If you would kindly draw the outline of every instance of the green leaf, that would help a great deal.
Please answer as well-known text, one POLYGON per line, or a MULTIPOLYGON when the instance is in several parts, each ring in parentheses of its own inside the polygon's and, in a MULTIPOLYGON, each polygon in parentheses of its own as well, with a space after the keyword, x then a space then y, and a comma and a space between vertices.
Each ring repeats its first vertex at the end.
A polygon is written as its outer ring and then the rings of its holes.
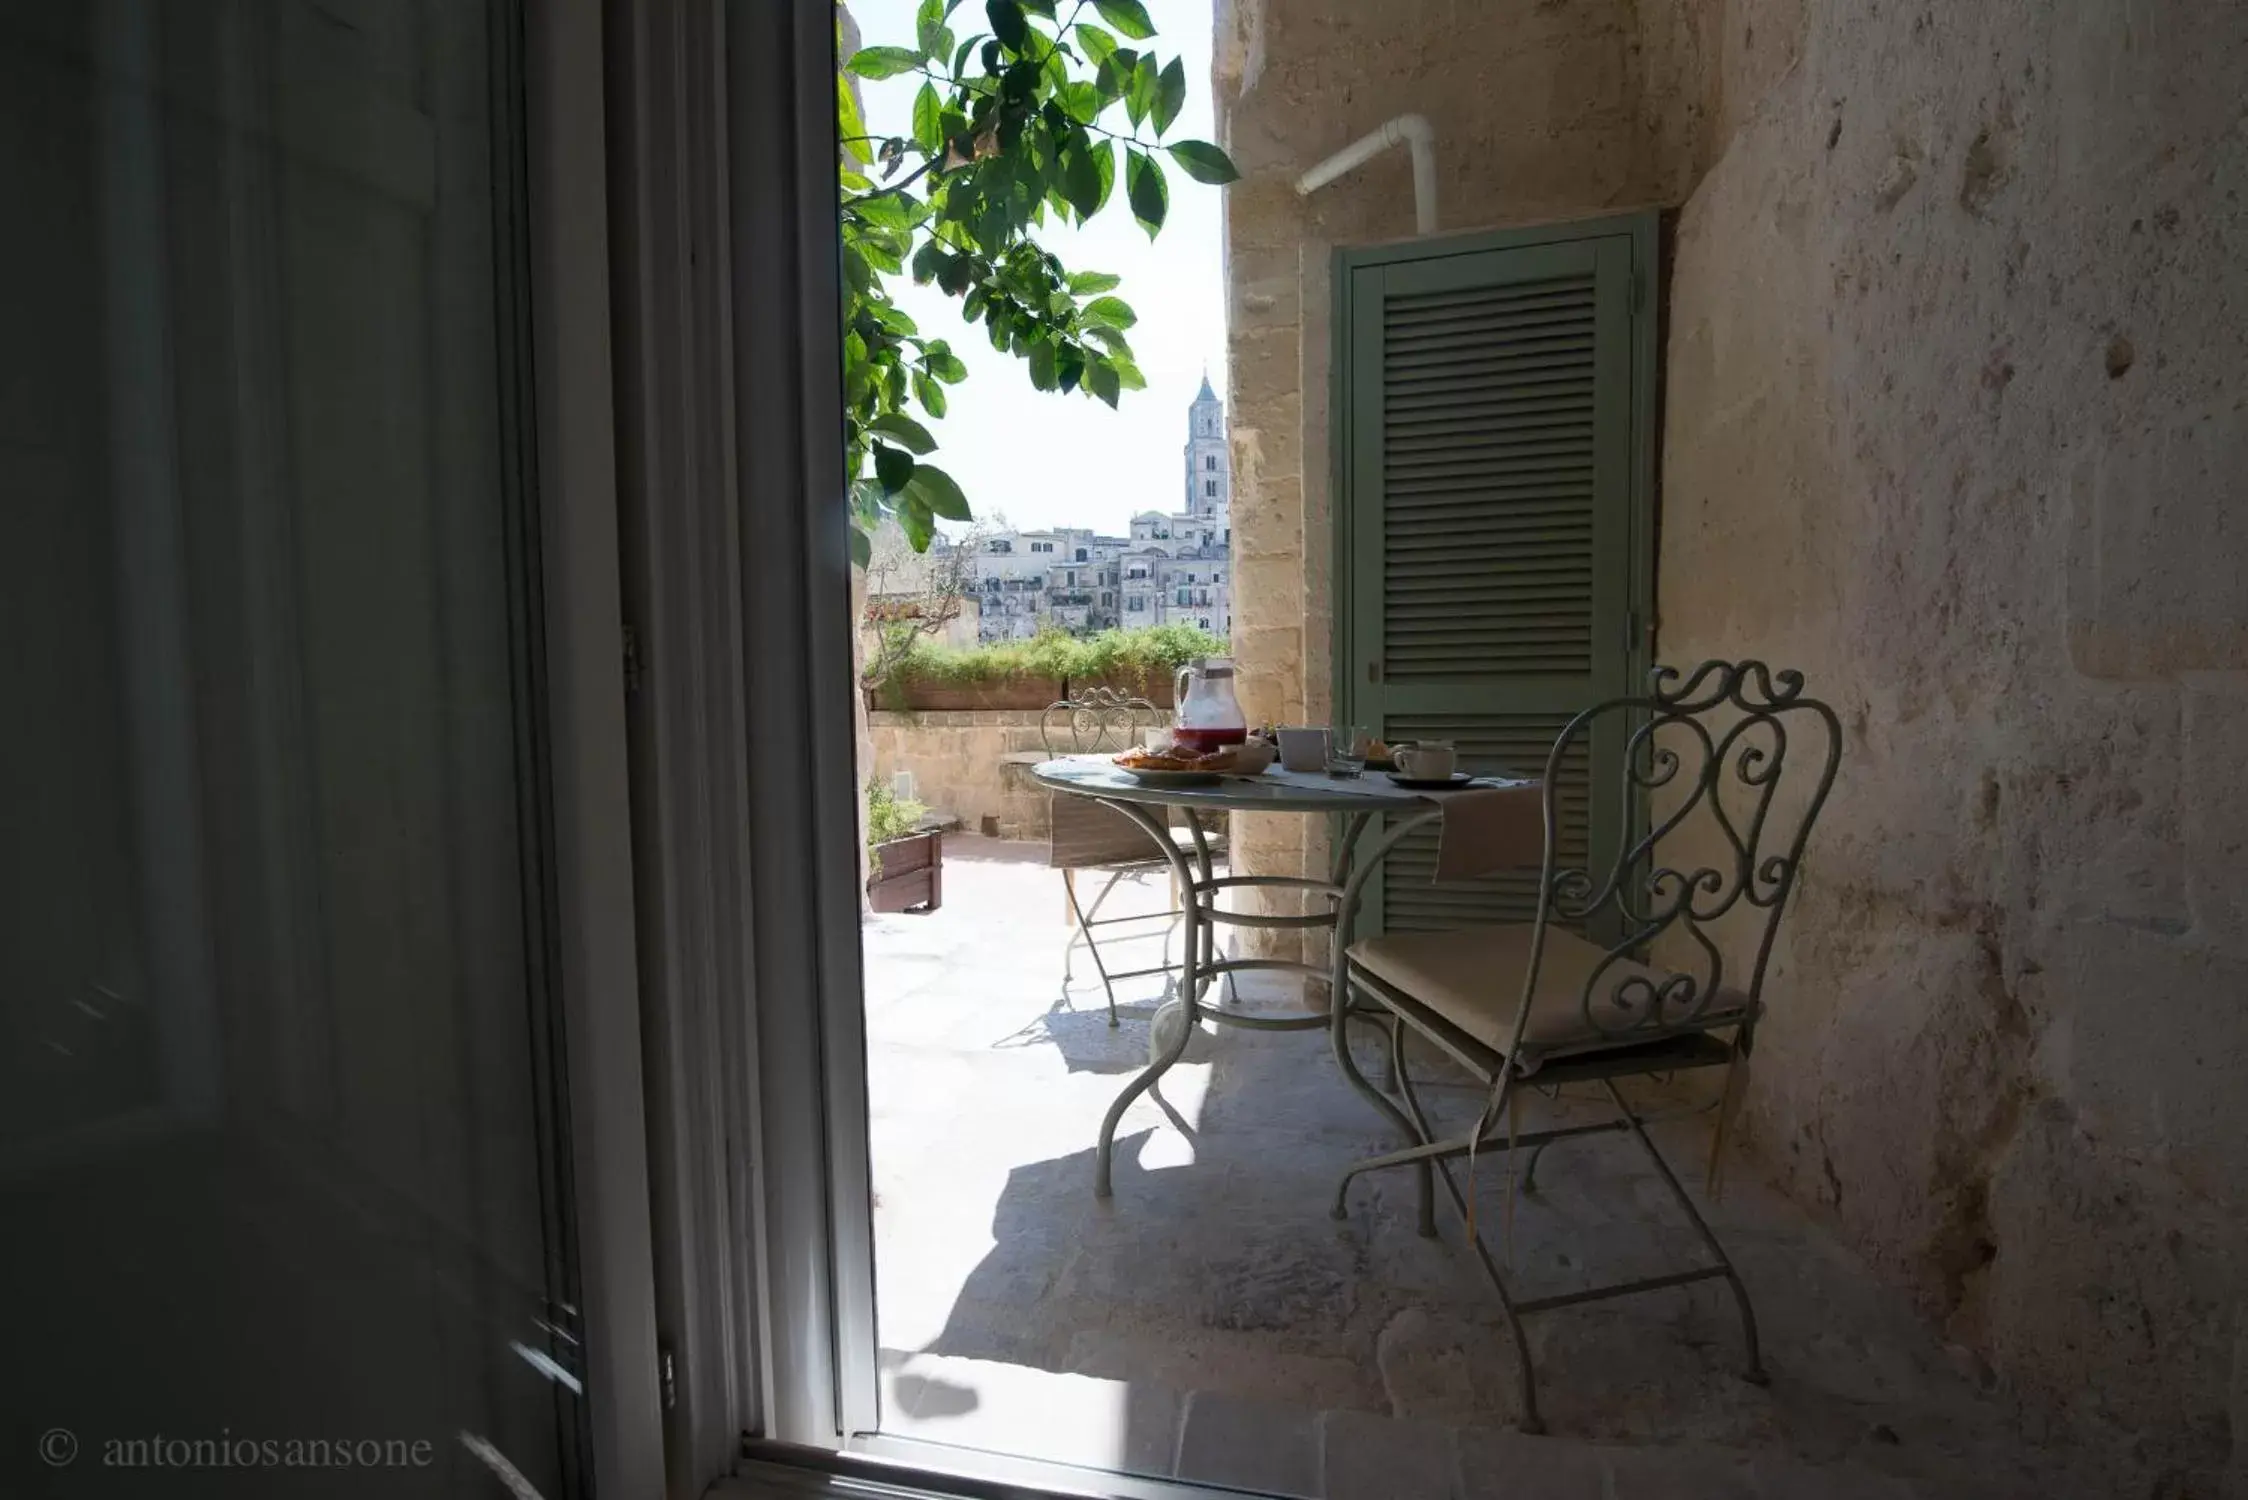
POLYGON ((912 115, 914 141, 923 152, 932 156, 941 152, 943 144, 941 125, 941 102, 932 82, 924 81, 916 95, 912 115))
POLYGON ((933 375, 947 384, 957 384, 966 379, 968 372, 963 362, 946 347, 932 345, 925 357, 924 363, 933 375))
POLYGON ((1224 151, 1212 144, 1197 140, 1186 140, 1170 145, 1167 149, 1172 158, 1194 179, 1203 183, 1221 185, 1237 181, 1240 174, 1224 151))
POLYGON ((949 520, 968 521, 973 519, 971 507, 959 486, 944 470, 931 465, 920 465, 908 490, 913 498, 926 505, 935 515, 949 520))
POLYGON ((877 475, 886 493, 896 495, 914 475, 916 464, 912 456, 900 449, 877 442, 873 450, 877 475))
POLYGON ((1155 35, 1155 28, 1141 0, 1095 0, 1096 9, 1116 30, 1133 39, 1145 39, 1155 35))
POLYGON ((1097 118, 1103 103, 1098 90, 1092 83, 1084 81, 1068 81, 1056 90, 1055 98, 1070 119, 1082 124, 1089 124, 1097 118))
POLYGON ((912 387, 916 397, 931 417, 940 419, 945 416, 948 404, 943 387, 930 375, 922 371, 915 371, 912 377, 912 387))
POLYGON ((915 70, 921 63, 922 56, 913 49, 894 46, 870 46, 856 53, 846 64, 846 70, 858 76, 871 79, 884 79, 915 70))
POLYGON ((937 444, 926 429, 912 419, 898 412, 888 412, 876 417, 869 425, 870 430, 892 439, 914 454, 925 454, 934 450, 937 444))
POLYGON ((1136 322, 1136 315, 1128 304, 1113 296, 1101 296, 1084 307, 1083 314, 1090 321, 1110 326, 1120 330, 1132 327, 1136 322))
POLYGON ((1187 85, 1182 59, 1175 58, 1160 71, 1152 113, 1154 129, 1158 136, 1164 133, 1176 118, 1185 101, 1187 85))
POLYGON ((858 524, 870 528, 878 525, 887 513, 886 496, 879 482, 871 477, 861 476, 851 482, 849 498, 852 515, 858 524))
POLYGON ((917 553, 926 551, 934 535, 933 519, 927 505, 917 495, 900 495, 895 514, 909 544, 917 553))
POLYGON ((1112 194, 1117 175, 1120 156, 1124 149, 1120 141, 1096 151, 1096 162, 1101 174, 1101 189, 1099 205, 1095 208, 1096 213, 1107 204, 1112 194))
POLYGON ((1158 234, 1167 215, 1168 191, 1162 168, 1145 153, 1132 149, 1128 154, 1127 184, 1128 198, 1135 218, 1147 231, 1152 239, 1158 234))
POLYGON ((863 569, 868 566, 871 560, 871 543, 867 533, 854 522, 847 532, 850 558, 853 566, 863 569))
POLYGON ((1123 96, 1131 83, 1136 65, 1137 53, 1130 49, 1118 48, 1100 61, 1096 69, 1094 82, 1097 90, 1104 103, 1112 103, 1123 96))
POLYGON ((1089 218, 1098 210, 1102 196, 1102 177, 1098 157, 1105 155, 1105 148, 1094 145, 1082 130, 1074 133, 1063 151, 1063 192, 1068 202, 1081 218, 1089 218))
POLYGON ((921 52, 928 57, 941 57, 950 49, 943 41, 945 8, 942 0, 922 0, 916 15, 916 37, 921 52))
POLYGON ((1113 409, 1119 405, 1121 384, 1118 373, 1113 366, 1104 360, 1096 360, 1088 365, 1085 378, 1086 387, 1113 409))
POLYGON ((838 74, 837 85, 838 104, 837 108, 838 132, 843 151, 848 158, 862 164, 870 164, 872 160, 865 137, 868 133, 852 91, 843 78, 838 74))
POLYGON ((1088 21, 1075 25, 1075 33, 1088 61, 1097 66, 1116 50, 1118 44, 1114 35, 1088 21))
POLYGON ((1113 355, 1108 362, 1116 371, 1123 388, 1129 390, 1143 390, 1146 386, 1145 378, 1133 360, 1121 355, 1113 355))
POLYGON ((1135 128, 1148 116, 1154 106, 1159 76, 1153 53, 1140 55, 1127 83, 1124 96, 1128 114, 1135 128))
POLYGON ((1090 296, 1109 291, 1121 285, 1122 277, 1111 273, 1083 271, 1070 274, 1067 278, 1068 291, 1077 296, 1090 296))
POLYGON ((1051 340, 1040 338, 1032 344, 1029 353, 1030 377, 1034 388, 1043 391, 1055 389, 1058 383, 1057 352, 1051 340))
POLYGON ((955 49, 950 70, 956 77, 964 72, 968 59, 981 42, 987 39, 986 34, 979 33, 970 36, 955 49))
POLYGON ((1107 325, 1095 325, 1086 329, 1086 336, 1104 345, 1113 353, 1129 357, 1131 353, 1130 347, 1125 337, 1119 330, 1107 325))
POLYGON ((890 334, 903 336, 918 333, 918 326, 903 309, 887 302, 868 302, 867 311, 890 334))
POLYGON ((993 33, 1000 43, 1011 51, 1022 52, 1028 33, 1028 23, 1019 0, 987 0, 986 11, 993 33))
POLYGON ((848 205, 851 211, 867 222, 884 228, 904 228, 908 223, 908 211, 894 194, 856 200, 848 205))

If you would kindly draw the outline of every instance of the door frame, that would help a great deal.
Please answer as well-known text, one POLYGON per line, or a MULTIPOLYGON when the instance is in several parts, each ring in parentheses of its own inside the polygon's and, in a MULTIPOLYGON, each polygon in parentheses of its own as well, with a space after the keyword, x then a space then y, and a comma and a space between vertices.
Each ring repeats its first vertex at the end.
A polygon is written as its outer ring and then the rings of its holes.
POLYGON ((604 1496, 654 1496, 663 1484, 646 1139, 643 1101, 620 637, 614 432, 609 337, 601 7, 599 0, 532 0, 523 13, 521 106, 528 220, 520 241, 528 250, 538 557, 548 737, 557 963, 568 1085, 568 1133, 586 1350, 583 1366, 595 1493, 604 1496))
MULTIPOLYGON (((1349 415, 1355 274, 1359 270, 1555 244, 1621 239, 1629 248, 1631 297, 1630 365, 1631 429, 1635 436, 1628 459, 1628 598, 1633 601, 1619 693, 1640 690, 1655 663, 1660 454, 1662 443, 1660 392, 1664 300, 1662 291, 1664 210, 1649 207, 1624 213, 1362 246, 1336 246, 1332 258, 1328 411, 1330 475, 1329 536, 1331 702, 1336 722, 1361 723, 1370 717, 1362 702, 1351 647, 1358 623, 1351 558, 1356 509, 1351 499, 1355 456, 1349 415)), ((1383 915, 1381 881, 1370 882, 1359 915, 1362 931, 1380 931, 1383 915)), ((1635 821, 1621 831, 1627 842, 1641 830, 1635 821)), ((1339 819, 1329 837, 1340 837, 1339 819)))
POLYGON ((1640 682, 1650 667, 1657 626, 1654 615, 1658 469, 1661 443, 1659 403, 1661 212, 1645 209, 1622 214, 1365 246, 1336 246, 1331 270, 1332 336, 1328 395, 1330 472, 1331 688, 1337 721, 1358 722, 1359 709, 1348 649, 1356 624, 1350 558, 1352 448, 1347 406, 1352 359, 1353 273, 1360 269, 1599 238, 1627 239, 1632 251, 1633 318, 1631 391, 1634 423, 1645 413, 1649 440, 1636 445, 1630 461, 1631 597, 1644 602, 1626 662, 1627 677, 1640 682))

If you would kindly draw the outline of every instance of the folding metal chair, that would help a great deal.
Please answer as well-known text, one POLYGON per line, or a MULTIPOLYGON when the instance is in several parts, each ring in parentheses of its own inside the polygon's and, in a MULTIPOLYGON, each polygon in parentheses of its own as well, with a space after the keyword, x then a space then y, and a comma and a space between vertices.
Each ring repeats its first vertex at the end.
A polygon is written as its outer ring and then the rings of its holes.
POLYGON ((1744 1088, 1767 964, 1811 829, 1839 768, 1840 728, 1829 706, 1804 696, 1802 675, 1750 662, 1706 662, 1687 676, 1658 667, 1647 695, 1604 702, 1573 717, 1561 732, 1544 766, 1544 849, 1533 922, 1381 936, 1351 944, 1343 965, 1349 1005, 1362 1016, 1388 1020, 1393 1054, 1408 1025, 1474 1074, 1489 1090, 1481 1114, 1467 1135, 1437 1140, 1406 1070, 1399 1070, 1399 1110, 1376 1098, 1417 1140, 1411 1148, 1361 1162, 1344 1174, 1333 1210, 1341 1218, 1351 1180, 1366 1171, 1409 1165, 1418 1173, 1421 1232, 1433 1235, 1432 1166, 1471 1232, 1471 1242, 1503 1304, 1520 1366, 1524 1431, 1542 1431, 1523 1316, 1580 1303, 1721 1277, 1729 1284, 1745 1333, 1748 1379, 1764 1383, 1753 1312, 1740 1275, 1653 1142, 1618 1080, 1702 1068, 1726 1068, 1710 1162, 1713 1188, 1728 1125, 1744 1088), (1537 1154, 1558 1139, 1603 1132, 1630 1133, 1688 1218, 1714 1262, 1677 1272, 1519 1301, 1483 1239, 1450 1161, 1467 1155, 1532 1151, 1523 1186, 1532 1191, 1537 1154), (1594 850, 1582 867, 1556 868, 1562 801, 1558 773, 1576 746, 1588 746, 1593 774, 1620 777, 1628 805, 1646 810, 1607 851, 1594 850), (1522 1090, 1594 1082, 1617 1112, 1612 1121, 1525 1132, 1511 1128, 1522 1090))
MULTIPOLYGON (((1089 798, 1054 794, 1051 801, 1049 866, 1061 871, 1075 930, 1065 950, 1065 985, 1073 976, 1074 946, 1081 937, 1105 988, 1110 1026, 1119 1024, 1113 985, 1118 980, 1175 972, 1179 966, 1171 962, 1125 971, 1110 971, 1101 953, 1094 929, 1157 921, 1175 922, 1184 915, 1175 890, 1169 910, 1101 918, 1100 911, 1125 876, 1160 869, 1169 879, 1170 862, 1152 846, 1147 832, 1115 810, 1089 798), (1081 870, 1107 876, 1089 905, 1081 902, 1075 878, 1081 870)), ((1113 753, 1137 743, 1143 731, 1161 726, 1165 715, 1149 700, 1121 695, 1108 688, 1094 688, 1075 698, 1062 700, 1048 707, 1040 729, 1048 755, 1113 753)))

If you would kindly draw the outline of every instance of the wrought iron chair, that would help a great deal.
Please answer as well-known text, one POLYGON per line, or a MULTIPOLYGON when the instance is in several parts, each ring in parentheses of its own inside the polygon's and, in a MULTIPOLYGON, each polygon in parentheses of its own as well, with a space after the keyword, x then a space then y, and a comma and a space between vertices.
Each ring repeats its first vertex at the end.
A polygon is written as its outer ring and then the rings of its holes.
POLYGON ((1577 715, 1563 728, 1546 762, 1543 801, 1545 847, 1532 923, 1382 936, 1351 944, 1343 968, 1353 1010, 1389 1021, 1393 1052, 1409 1025, 1487 1085, 1484 1108, 1468 1134, 1439 1141, 1405 1071, 1396 1090, 1418 1144, 1356 1165, 1345 1174, 1333 1210, 1341 1218, 1351 1180, 1365 1171, 1412 1164, 1418 1173, 1421 1232, 1434 1234, 1431 1166, 1440 1175, 1503 1305, 1521 1369, 1524 1431, 1542 1431, 1523 1316, 1568 1305, 1721 1277, 1729 1284, 1744 1329, 1748 1380, 1764 1383, 1754 1315, 1741 1277, 1646 1131, 1647 1116, 1620 1091, 1619 1079, 1725 1067, 1710 1165, 1714 1189, 1726 1129, 1744 1088, 1768 960, 1811 828, 1833 784, 1840 758, 1840 727, 1828 705, 1804 696, 1802 675, 1752 662, 1707 662, 1686 676, 1658 667, 1647 695, 1604 702, 1577 715), (1644 1150, 1715 1263, 1559 1295, 1518 1300, 1476 1229, 1476 1216, 1449 1163, 1467 1156, 1471 1175, 1477 1151, 1542 1151, 1555 1140, 1601 1132, 1629 1132, 1644 1150), (1594 851, 1581 868, 1557 868, 1558 770, 1579 741, 1593 749, 1595 773, 1621 777, 1628 804, 1645 812, 1609 853, 1594 851), (1617 1112, 1613 1120, 1533 1131, 1512 1128, 1522 1090, 1594 1082, 1617 1112), (1737 971, 1727 955, 1753 955, 1737 971))
MULTIPOLYGON (((1151 845, 1147 832, 1114 809, 1084 797, 1052 795, 1048 865, 1061 871, 1075 930, 1065 950, 1065 985, 1073 975, 1074 948, 1081 937, 1104 986, 1111 1028, 1119 1024, 1113 984, 1119 980, 1175 972, 1179 966, 1169 961, 1154 966, 1112 973, 1102 956, 1094 929, 1160 920, 1174 922, 1183 916, 1175 890, 1170 910, 1103 918, 1098 913, 1125 876, 1153 870, 1170 871, 1169 861, 1151 845), (1108 876, 1089 906, 1080 901, 1075 877, 1081 870, 1108 876)), ((1141 731, 1161 726, 1164 715, 1151 701, 1098 687, 1048 706, 1041 724, 1041 737, 1048 755, 1121 752, 1138 741, 1141 731)))

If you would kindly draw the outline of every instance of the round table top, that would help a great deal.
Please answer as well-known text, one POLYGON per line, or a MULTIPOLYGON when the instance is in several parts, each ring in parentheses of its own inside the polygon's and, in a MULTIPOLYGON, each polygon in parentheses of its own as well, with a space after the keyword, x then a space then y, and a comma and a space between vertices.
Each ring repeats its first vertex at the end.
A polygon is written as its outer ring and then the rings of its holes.
POLYGON ((1226 776, 1215 783, 1195 786, 1157 786, 1140 783, 1114 766, 1108 756, 1078 756, 1043 761, 1030 770, 1034 779, 1051 789, 1114 801, 1218 810, 1325 813, 1355 813, 1421 806, 1433 809, 1440 799, 1396 786, 1378 772, 1357 778, 1334 778, 1321 773, 1287 773, 1274 769, 1257 776, 1226 776))

